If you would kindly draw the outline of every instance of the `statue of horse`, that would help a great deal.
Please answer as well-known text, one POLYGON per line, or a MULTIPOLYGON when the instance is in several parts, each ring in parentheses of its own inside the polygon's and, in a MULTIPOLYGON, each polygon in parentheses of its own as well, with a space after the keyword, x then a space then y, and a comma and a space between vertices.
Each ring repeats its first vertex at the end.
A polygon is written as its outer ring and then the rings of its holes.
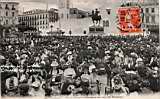
POLYGON ((98 13, 94 13, 94 10, 92 13, 92 19, 94 26, 96 21, 96 26, 98 24, 99 26, 102 18, 100 14, 99 16, 98 13))

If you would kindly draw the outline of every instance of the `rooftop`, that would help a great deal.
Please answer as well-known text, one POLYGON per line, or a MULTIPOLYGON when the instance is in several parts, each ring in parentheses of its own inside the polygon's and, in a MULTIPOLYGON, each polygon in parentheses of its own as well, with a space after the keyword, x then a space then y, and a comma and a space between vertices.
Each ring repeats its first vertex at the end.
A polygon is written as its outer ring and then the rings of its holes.
POLYGON ((47 13, 49 11, 58 11, 58 9, 52 8, 48 10, 36 9, 31 10, 24 12, 23 11, 23 15, 38 14, 43 13, 47 13))
POLYGON ((0 3, 13 3, 11 4, 15 3, 13 4, 19 4, 19 1, 17 0, 0 0, 0 3))

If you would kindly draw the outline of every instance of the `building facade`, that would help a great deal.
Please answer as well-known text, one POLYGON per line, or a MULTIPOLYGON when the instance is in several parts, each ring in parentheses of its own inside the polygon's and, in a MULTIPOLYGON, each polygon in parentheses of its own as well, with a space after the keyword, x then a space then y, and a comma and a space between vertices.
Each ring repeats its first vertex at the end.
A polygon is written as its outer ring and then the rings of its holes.
POLYGON ((146 1, 142 3, 141 6, 143 10, 144 15, 144 19, 143 22, 144 26, 150 30, 151 31, 157 31, 159 28, 159 0, 144 0, 146 1))
POLYGON ((50 8, 52 9, 46 10, 42 10, 38 9, 24 12, 23 14, 18 16, 18 20, 20 24, 24 24, 25 26, 34 28, 38 30, 44 30, 50 28, 50 23, 54 23, 54 22, 58 21, 58 10, 56 9, 50 8))
POLYGON ((88 17, 90 13, 86 11, 80 10, 77 8, 70 8, 69 11, 69 17, 72 18, 83 18, 88 17))
POLYGON ((0 2, 0 24, 4 26, 7 26, 14 25, 18 24, 18 7, 19 3, 17 2, 8 2, 10 1, 2 2, 4 1, 0 2))
POLYGON ((59 6, 58 4, 59 8, 59 17, 62 19, 68 19, 77 18, 81 18, 88 17, 89 16, 89 12, 81 10, 77 8, 74 8, 70 5, 72 5, 72 0, 59 0, 59 6))

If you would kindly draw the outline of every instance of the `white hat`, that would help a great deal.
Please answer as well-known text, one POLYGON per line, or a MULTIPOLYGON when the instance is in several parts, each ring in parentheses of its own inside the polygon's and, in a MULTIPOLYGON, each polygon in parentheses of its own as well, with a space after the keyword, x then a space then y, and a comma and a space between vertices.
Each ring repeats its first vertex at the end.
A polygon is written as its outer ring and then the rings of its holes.
POLYGON ((118 54, 120 55, 118 56, 123 58, 125 56, 122 54, 118 54))
POLYGON ((40 82, 36 81, 37 82, 33 82, 32 85, 34 87, 39 87, 40 86, 40 82))
POLYGON ((121 51, 121 48, 118 48, 118 51, 121 51))
POLYGON ((116 50, 114 55, 119 55, 119 51, 118 53, 116 50))
POLYGON ((51 65, 52 67, 56 67, 60 65, 56 62, 54 60, 51 65))
POLYGON ((158 67, 154 67, 153 69, 154 71, 158 71, 159 68, 158 67))
POLYGON ((92 47, 90 46, 88 46, 88 49, 92 49, 92 47))
POLYGON ((82 80, 84 81, 88 81, 90 78, 90 76, 86 74, 82 74, 81 77, 82 80))
POLYGON ((40 63, 45 65, 46 64, 45 61, 40 61, 42 62, 40 63))
POLYGON ((91 73, 93 69, 96 69, 95 65, 91 65, 89 68, 89 72, 91 73))
POLYGON ((143 59, 141 58, 139 58, 135 61, 138 62, 143 62, 143 59))
POLYGON ((64 73, 63 70, 59 70, 59 73, 60 75, 64 73))
POLYGON ((5 57, 1 55, 0 54, 0 59, 5 59, 5 57))
POLYGON ((76 74, 74 69, 73 68, 69 68, 65 70, 64 73, 65 78, 66 77, 75 76, 76 74))
POLYGON ((105 54, 109 54, 111 52, 109 51, 105 51, 105 54))
POLYGON ((54 78, 53 76, 52 81, 55 82, 55 77, 54 78))
POLYGON ((129 54, 132 56, 137 57, 139 56, 137 54, 133 52, 134 53, 129 54))
POLYGON ((67 55, 71 55, 72 53, 70 50, 67 54, 67 55))

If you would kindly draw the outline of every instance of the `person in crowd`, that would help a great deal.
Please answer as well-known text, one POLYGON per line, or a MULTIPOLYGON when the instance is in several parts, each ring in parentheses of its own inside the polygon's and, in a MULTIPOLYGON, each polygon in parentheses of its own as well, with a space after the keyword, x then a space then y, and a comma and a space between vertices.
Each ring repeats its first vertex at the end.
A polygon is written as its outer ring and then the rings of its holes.
POLYGON ((149 81, 150 85, 149 86, 151 90, 155 93, 155 92, 159 92, 160 90, 160 77, 158 72, 159 68, 157 67, 153 67, 152 69, 152 73, 149 78, 149 81))
POLYGON ((160 64, 160 57, 158 43, 156 38, 150 36, 146 37, 138 36, 103 36, 105 37, 97 36, 78 36, 74 37, 70 36, 63 36, 57 37, 53 36, 53 37, 37 37, 16 38, 12 39, 8 38, 4 38, 0 44, 0 63, 2 71, 2 75, 3 86, 7 88, 3 90, 2 94, 14 95, 18 93, 23 96, 29 96, 27 95, 36 96, 41 95, 39 96, 66 95, 96 95, 100 94, 101 95, 108 94, 108 89, 110 90, 109 93, 121 93, 126 94, 136 92, 139 94, 141 93, 154 92, 159 92, 160 64), (6 75, 11 75, 14 72, 18 75, 14 77, 6 77, 6 75), (13 91, 15 89, 16 91, 18 87, 20 92, 13 91), (21 70, 25 71, 21 74, 21 70), (38 70, 41 73, 37 73, 38 70), (16 69, 17 71, 11 70, 16 69), (13 90, 9 90, 13 88, 13 90))
POLYGON ((96 72, 96 67, 92 67, 90 75, 90 83, 89 81, 90 85, 90 93, 94 95, 98 94, 98 87, 100 87, 96 84, 98 84, 98 76, 96 72))
POLYGON ((61 89, 61 94, 64 95, 69 95, 73 94, 74 89, 75 87, 73 83, 73 79, 72 76, 67 75, 69 76, 65 78, 67 79, 63 82, 61 89))
POLYGON ((119 75, 115 75, 112 79, 112 88, 114 93, 119 94, 124 94, 125 95, 129 93, 129 89, 125 87, 125 85, 122 79, 119 75))
POLYGON ((16 96, 18 91, 18 79, 16 75, 14 73, 12 76, 12 73, 10 77, 6 79, 6 83, 5 84, 8 97, 9 96, 16 96))
POLYGON ((32 83, 31 86, 30 90, 29 91, 29 95, 32 96, 45 96, 45 92, 43 88, 42 87, 43 84, 40 82, 36 81, 32 83))
POLYGON ((57 70, 56 66, 57 68, 59 64, 58 63, 56 59, 54 59, 51 64, 51 71, 50 71, 52 75, 56 75, 57 74, 57 70))

